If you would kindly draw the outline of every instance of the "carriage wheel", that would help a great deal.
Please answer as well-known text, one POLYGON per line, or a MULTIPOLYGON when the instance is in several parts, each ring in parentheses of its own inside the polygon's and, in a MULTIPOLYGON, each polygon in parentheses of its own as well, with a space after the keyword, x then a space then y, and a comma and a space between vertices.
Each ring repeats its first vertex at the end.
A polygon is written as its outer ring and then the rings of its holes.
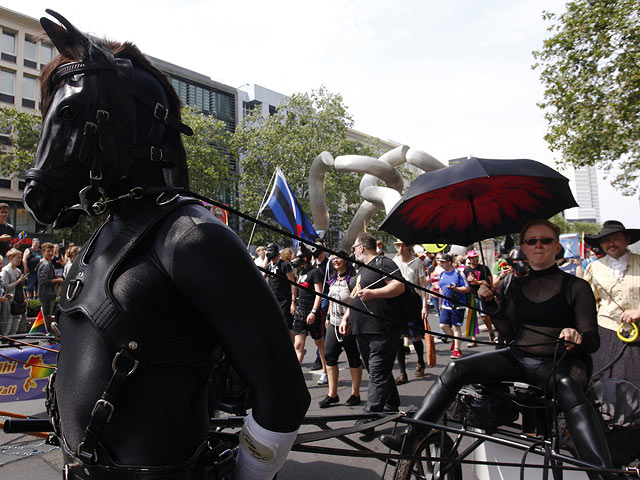
POLYGON ((412 455, 422 457, 421 460, 408 459, 399 461, 394 476, 394 480, 462 480, 462 471, 461 464, 442 463, 439 461, 432 461, 431 458, 438 458, 444 456, 457 456, 457 452, 452 452, 453 444, 452 440, 448 435, 444 434, 444 449, 441 443, 442 433, 437 431, 432 431, 422 439, 415 451, 412 455))

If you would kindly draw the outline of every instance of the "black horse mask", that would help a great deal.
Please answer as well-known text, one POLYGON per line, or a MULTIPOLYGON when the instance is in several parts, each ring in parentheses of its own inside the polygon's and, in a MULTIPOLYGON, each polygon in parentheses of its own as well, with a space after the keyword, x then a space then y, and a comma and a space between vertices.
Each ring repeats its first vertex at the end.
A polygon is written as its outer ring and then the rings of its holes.
POLYGON ((23 203, 32 216, 39 222, 61 228, 74 226, 81 214, 101 215, 109 204, 121 199, 138 199, 150 194, 163 194, 172 188, 188 188, 186 161, 179 133, 193 135, 191 129, 179 121, 179 102, 166 78, 131 44, 111 44, 91 38, 79 31, 63 17, 54 11, 45 10, 59 21, 63 26, 41 17, 42 26, 61 54, 51 63, 56 68, 43 70, 42 79, 43 105, 43 127, 33 168, 27 172, 23 203))

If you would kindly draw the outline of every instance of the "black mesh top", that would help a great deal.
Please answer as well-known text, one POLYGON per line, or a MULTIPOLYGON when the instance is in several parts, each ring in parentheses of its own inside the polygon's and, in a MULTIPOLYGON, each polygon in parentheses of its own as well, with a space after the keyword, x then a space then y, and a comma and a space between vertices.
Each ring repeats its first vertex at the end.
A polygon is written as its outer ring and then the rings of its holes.
MULTIPOLYGON (((492 314, 492 321, 507 341, 525 353, 535 356, 553 356, 556 349, 554 340, 565 327, 573 328, 582 334, 582 344, 576 347, 571 353, 583 355, 592 353, 599 348, 599 341, 595 300, 589 284, 584 280, 561 271, 558 266, 554 265, 544 270, 532 270, 527 277, 513 277, 510 282, 502 281, 498 290, 497 301, 484 302, 487 313, 492 314)), ((557 352, 564 353, 564 347, 557 352)))

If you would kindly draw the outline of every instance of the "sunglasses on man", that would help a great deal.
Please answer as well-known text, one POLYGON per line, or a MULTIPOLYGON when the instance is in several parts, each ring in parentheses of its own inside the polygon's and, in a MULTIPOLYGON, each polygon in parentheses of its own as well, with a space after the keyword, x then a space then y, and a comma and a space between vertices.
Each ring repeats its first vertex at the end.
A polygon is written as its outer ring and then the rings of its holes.
POLYGON ((552 238, 547 237, 543 238, 531 238, 524 241, 524 243, 530 246, 534 246, 535 245, 539 242, 544 245, 549 245, 555 240, 552 238))

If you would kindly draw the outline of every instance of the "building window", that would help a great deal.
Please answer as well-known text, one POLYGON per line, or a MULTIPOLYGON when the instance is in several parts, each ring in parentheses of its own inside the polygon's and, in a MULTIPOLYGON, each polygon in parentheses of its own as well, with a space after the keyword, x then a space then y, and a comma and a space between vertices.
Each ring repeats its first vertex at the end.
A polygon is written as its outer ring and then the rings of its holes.
POLYGON ((14 102, 14 83, 15 73, 5 70, 0 70, 0 101, 13 104, 14 102))
POLYGON ((37 45, 35 41, 25 36, 24 51, 24 58, 23 63, 25 67, 37 69, 37 45))
POLYGON ((45 65, 49 63, 53 58, 53 48, 50 44, 42 43, 40 45, 40 59, 39 61, 41 69, 45 65))
POLYGON ((2 49, 1 56, 2 60, 3 60, 15 63, 16 61, 16 38, 15 34, 7 31, 3 30, 2 35, 2 49))
POLYGON ((269 115, 272 116, 276 114, 277 112, 277 107, 272 105, 269 105, 269 115))
POLYGON ((253 110, 257 107, 261 105, 261 102, 257 100, 253 100, 248 102, 244 101, 243 102, 243 118, 249 116, 253 110))
POLYGON ((36 108, 36 103, 35 99, 36 97, 36 79, 25 75, 23 76, 22 97, 22 106, 28 108, 36 108))
POLYGON ((12 144, 11 137, 12 129, 11 125, 5 124, 0 124, 0 145, 10 145, 12 144))

